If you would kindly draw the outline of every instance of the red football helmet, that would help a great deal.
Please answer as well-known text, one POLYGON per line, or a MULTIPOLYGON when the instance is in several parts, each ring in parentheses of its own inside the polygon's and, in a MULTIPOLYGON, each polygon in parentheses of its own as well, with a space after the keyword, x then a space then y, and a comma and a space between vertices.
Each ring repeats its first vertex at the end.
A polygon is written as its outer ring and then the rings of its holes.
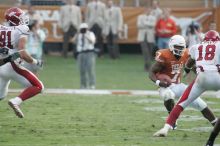
POLYGON ((220 37, 218 32, 214 30, 210 30, 207 32, 206 33, 203 41, 211 41, 215 42, 216 41, 220 41, 220 37))
POLYGON ((11 7, 13 8, 9 8, 7 11, 6 9, 5 16, 6 21, 10 23, 10 25, 14 26, 23 25, 28 25, 29 21, 29 19, 27 15, 26 15, 24 11, 19 8, 15 7, 11 7))

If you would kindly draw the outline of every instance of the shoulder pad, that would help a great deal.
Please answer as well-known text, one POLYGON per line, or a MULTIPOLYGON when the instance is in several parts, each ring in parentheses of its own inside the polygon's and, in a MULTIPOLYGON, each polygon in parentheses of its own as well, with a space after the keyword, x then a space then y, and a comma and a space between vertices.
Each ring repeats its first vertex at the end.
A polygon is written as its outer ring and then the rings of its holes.
POLYGON ((18 25, 20 26, 16 26, 16 29, 22 33, 20 34, 28 35, 29 33, 29 27, 26 25, 18 25))
POLYGON ((160 49, 162 50, 158 50, 156 53, 156 55, 155 60, 159 62, 165 62, 168 57, 169 59, 170 55, 170 50, 168 49, 160 49))

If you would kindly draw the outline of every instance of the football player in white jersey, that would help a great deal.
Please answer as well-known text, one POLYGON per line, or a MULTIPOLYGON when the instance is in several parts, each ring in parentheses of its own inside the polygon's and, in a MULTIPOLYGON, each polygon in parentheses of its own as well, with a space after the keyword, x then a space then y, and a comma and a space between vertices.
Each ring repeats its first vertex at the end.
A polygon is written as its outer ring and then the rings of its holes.
MULTIPOLYGON (((163 136, 167 136, 169 130, 176 121, 183 110, 192 102, 196 99, 204 92, 208 90, 219 90, 220 88, 220 38, 219 33, 213 30, 209 30, 205 35, 205 37, 203 41, 199 44, 192 46, 189 50, 190 57, 187 62, 185 66, 186 70, 188 70, 187 73, 194 66, 192 65, 196 65, 196 67, 197 75, 195 79, 187 88, 178 102, 172 110, 166 121, 166 123, 163 128, 158 131, 153 135, 159 137, 163 136)), ((213 145, 208 145, 211 146, 213 145)))
MULTIPOLYGON (((186 50, 186 43, 184 38, 180 35, 175 35, 173 36, 172 36, 169 42, 169 47, 168 49, 164 49, 157 51, 155 59, 156 61, 152 66, 150 72, 149 70, 149 75, 150 79, 154 82, 160 87, 159 89, 159 93, 160 97, 162 97, 164 101, 164 105, 169 113, 171 112, 175 104, 175 99, 179 99, 187 87, 187 85, 183 83, 181 83, 182 75, 181 71, 187 61, 189 57, 189 53, 187 48, 186 50), (172 81, 165 81, 158 79, 158 74, 167 75, 168 77, 172 81)), ((206 119, 208 119, 213 126, 214 126, 217 120, 212 112, 205 102, 199 97, 196 100, 190 104, 191 107, 200 111, 206 119)), ((177 128, 177 124, 173 125, 173 129, 177 128)))
POLYGON ((24 68, 20 65, 22 61, 26 61, 26 62, 38 65, 39 65, 43 64, 39 61, 31 57, 25 50, 25 48, 27 37, 29 30, 28 26, 29 19, 24 12, 20 8, 14 7, 13 8, 9 8, 5 13, 5 18, 7 22, 10 25, 6 26, 0 25, 0 48, 8 48, 9 50, 9 54, 16 52, 19 53, 19 58, 4 65, 0 66, 0 99, 3 99, 7 94, 9 85, 11 80, 13 80, 24 86, 25 88, 18 96, 9 100, 8 103, 14 111, 16 115, 20 118, 21 118, 25 117, 20 108, 20 104, 24 101, 34 96, 42 91, 44 87, 41 81, 32 73, 28 70, 24 68))

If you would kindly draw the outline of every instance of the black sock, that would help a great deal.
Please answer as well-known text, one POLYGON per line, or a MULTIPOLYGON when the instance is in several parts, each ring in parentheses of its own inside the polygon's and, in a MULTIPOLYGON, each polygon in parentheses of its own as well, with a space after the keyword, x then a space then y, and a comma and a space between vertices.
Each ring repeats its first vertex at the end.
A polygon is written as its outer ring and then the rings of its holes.
POLYGON ((217 134, 213 132, 212 131, 208 140, 209 141, 214 142, 216 137, 217 137, 218 134, 217 134))

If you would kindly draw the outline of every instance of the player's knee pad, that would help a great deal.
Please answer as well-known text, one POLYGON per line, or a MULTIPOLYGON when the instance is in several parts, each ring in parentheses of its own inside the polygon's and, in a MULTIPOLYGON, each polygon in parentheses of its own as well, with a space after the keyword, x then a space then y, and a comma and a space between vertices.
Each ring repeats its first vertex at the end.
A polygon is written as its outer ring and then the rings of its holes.
POLYGON ((195 99, 197 100, 193 100, 195 101, 191 103, 190 106, 200 111, 204 110, 207 106, 207 104, 200 98, 195 99))
POLYGON ((169 88, 160 88, 159 90, 159 94, 162 99, 163 97, 164 102, 165 101, 172 99, 174 100, 175 98, 175 93, 169 88))

